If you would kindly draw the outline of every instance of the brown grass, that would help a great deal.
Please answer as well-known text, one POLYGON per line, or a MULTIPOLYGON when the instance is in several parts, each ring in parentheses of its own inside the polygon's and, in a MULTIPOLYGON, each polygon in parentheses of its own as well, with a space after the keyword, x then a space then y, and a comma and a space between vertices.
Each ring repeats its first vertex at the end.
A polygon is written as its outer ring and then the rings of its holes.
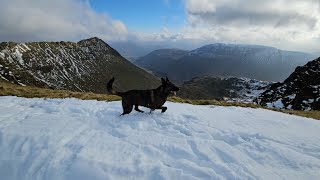
MULTIPOLYGON (((20 86, 8 82, 0 81, 0 96, 13 96, 31 98, 37 97, 40 98, 76 98, 86 100, 111 101, 116 101, 122 99, 119 97, 114 95, 102 94, 88 93, 76 92, 65 90, 54 90, 34 87, 28 86, 20 86)), ((176 102, 192 104, 197 105, 206 105, 229 106, 234 106, 256 108, 260 108, 269 109, 264 107, 252 104, 241 103, 235 102, 229 102, 213 100, 196 100, 184 99, 177 97, 170 97, 168 100, 172 102, 176 102)), ((270 110, 306 117, 320 120, 320 111, 304 111, 288 110, 268 109, 270 110)))
POLYGON ((86 93, 69 91, 67 90, 55 90, 40 88, 28 86, 19 86, 11 83, 5 82, 1 82, 0 80, 0 96, 13 96, 31 98, 36 98, 34 97, 43 98, 76 98, 85 100, 94 99, 100 101, 113 101, 120 100, 121 98, 117 96, 104 94, 86 93))
POLYGON ((284 113, 285 113, 299 116, 311 118, 315 119, 320 120, 320 111, 314 111, 316 110, 310 111, 305 111, 289 110, 277 110, 284 113))
POLYGON ((214 100, 195 100, 185 99, 178 97, 169 97, 168 100, 174 102, 186 103, 190 104, 199 105, 209 105, 226 106, 233 106, 246 107, 257 108, 262 107, 257 105, 244 103, 234 102, 230 102, 214 100))

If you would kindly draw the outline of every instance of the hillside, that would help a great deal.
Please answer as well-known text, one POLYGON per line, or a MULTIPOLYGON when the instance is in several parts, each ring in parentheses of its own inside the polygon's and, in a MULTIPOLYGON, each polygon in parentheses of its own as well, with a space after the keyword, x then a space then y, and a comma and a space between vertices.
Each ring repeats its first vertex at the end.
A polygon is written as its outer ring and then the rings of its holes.
POLYGON ((151 88, 157 86, 160 82, 156 77, 137 67, 125 59, 116 51, 102 40, 97 37, 83 40, 76 43, 72 42, 43 42, 21 43, 6 42, 0 43, 0 77, 6 80, 27 85, 57 89, 62 89, 78 91, 104 93, 106 92, 106 82, 114 75, 117 80, 114 87, 120 90, 151 88))
POLYGON ((235 107, 207 106, 199 106, 175 103, 167 103, 168 109, 166 113, 155 112, 151 114, 134 112, 127 116, 118 116, 121 112, 121 102, 111 102, 85 101, 74 99, 29 99, 13 97, 0 97, 0 174, 3 179, 40 179, 44 180, 57 179, 165 179, 317 179, 320 175, 320 161, 319 152, 320 146, 319 121, 280 113, 267 110, 235 107))
POLYGON ((190 99, 214 99, 231 101, 240 102, 252 103, 255 98, 259 96, 263 92, 264 92, 271 83, 269 82, 245 78, 229 77, 201 76, 203 77, 196 77, 189 81, 184 82, 179 93, 179 97, 190 99))
POLYGON ((181 83, 191 79, 194 77, 206 75, 244 77, 267 81, 282 81, 292 73, 296 66, 302 65, 311 60, 313 56, 305 53, 280 50, 272 47, 253 45, 229 44, 216 43, 204 46, 194 50, 186 52, 177 51, 175 54, 173 50, 165 50, 169 53, 164 53, 165 49, 161 49, 162 53, 158 53, 158 51, 154 51, 147 55, 136 60, 135 63, 141 67, 150 70, 159 75, 166 75, 177 82, 181 83), (167 54, 171 54, 172 58, 168 57, 167 54))
POLYGON ((261 105, 271 107, 287 109, 302 110, 320 110, 320 57, 314 60, 307 63, 306 65, 297 67, 295 71, 282 83, 277 83, 273 85, 258 98, 258 101, 261 105))
POLYGON ((176 65, 176 61, 177 61, 184 56, 187 55, 188 51, 177 49, 159 49, 153 51, 147 55, 140 58, 137 58, 133 63, 137 64, 137 65, 146 69, 152 72, 158 76, 164 77, 165 76, 169 76, 171 80, 177 81, 177 79, 175 75, 168 74, 168 72, 171 72, 180 71, 176 65))

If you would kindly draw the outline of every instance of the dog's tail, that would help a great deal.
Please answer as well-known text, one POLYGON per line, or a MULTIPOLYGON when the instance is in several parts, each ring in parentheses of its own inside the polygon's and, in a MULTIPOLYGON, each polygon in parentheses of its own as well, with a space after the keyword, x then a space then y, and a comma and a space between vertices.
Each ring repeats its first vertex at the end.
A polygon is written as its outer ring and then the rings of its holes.
POLYGON ((107 89, 110 94, 121 96, 122 93, 120 92, 116 92, 112 87, 113 81, 114 83, 115 78, 114 77, 110 80, 109 81, 107 84, 107 89))

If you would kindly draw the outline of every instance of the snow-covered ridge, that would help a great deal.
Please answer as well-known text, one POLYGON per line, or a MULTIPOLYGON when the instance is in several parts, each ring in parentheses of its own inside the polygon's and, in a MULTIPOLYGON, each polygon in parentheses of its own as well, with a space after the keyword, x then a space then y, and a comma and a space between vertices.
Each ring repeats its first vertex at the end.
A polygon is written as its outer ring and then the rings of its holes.
POLYGON ((111 102, 85 101, 74 99, 29 99, 13 97, 0 97, 0 169, 1 179, 24 179, 28 180, 65 179, 210 179, 318 179, 320 175, 320 122, 315 120, 266 110, 235 107, 202 106, 174 103, 167 103, 168 109, 166 113, 155 112, 151 114, 134 112, 127 116, 118 116, 121 112, 121 102, 111 102))
MULTIPOLYGON (((4 63, 12 65, 17 69, 22 71, 26 71, 29 75, 35 79, 48 87, 62 89, 67 86, 71 86, 73 85, 68 85, 67 81, 76 82, 84 76, 89 75, 91 71, 90 66, 95 64, 94 59, 94 54, 92 57, 88 58, 86 54, 83 52, 78 44, 74 43, 63 42, 57 43, 35 42, 36 43, 20 44, 12 44, 8 43, 6 48, 1 50, 2 53, 5 54, 5 58, 3 58, 4 63), (86 61, 83 61, 85 57, 86 61)), ((81 88, 77 90, 81 90, 81 88)))
MULTIPOLYGON (((44 84, 48 87, 57 88, 59 89, 68 86, 65 81, 76 81, 76 79, 80 78, 84 75, 88 75, 90 71, 89 67, 86 62, 81 61, 86 55, 77 48, 75 43, 67 43, 63 42, 54 44, 52 43, 38 42, 40 43, 35 43, 19 44, 13 44, 7 43, 7 47, 1 50, 2 54, 2 63, 9 64, 16 68, 10 71, 24 71, 37 81, 38 81, 42 84, 44 84)), ((93 63, 92 61, 87 63, 93 63)))
POLYGON ((139 81, 146 81, 148 77, 152 79, 151 75, 136 67, 123 58, 120 54, 102 40, 97 37, 83 40, 76 43, 72 42, 43 42, 21 43, 6 42, 0 43, 0 65, 11 68, 8 69, 15 75, 20 76, 22 83, 29 85, 57 89, 64 89, 77 91, 96 92, 101 93, 106 92, 106 86, 101 84, 104 83, 112 76, 117 75, 117 72, 121 72, 125 69, 131 73, 136 75, 136 77, 130 76, 129 79, 142 79, 139 81))
POLYGON ((21 86, 25 86, 22 82, 21 84, 20 77, 15 75, 12 71, 10 71, 9 67, 5 67, 0 64, 0 77, 1 79, 6 81, 15 83, 21 85, 21 86))

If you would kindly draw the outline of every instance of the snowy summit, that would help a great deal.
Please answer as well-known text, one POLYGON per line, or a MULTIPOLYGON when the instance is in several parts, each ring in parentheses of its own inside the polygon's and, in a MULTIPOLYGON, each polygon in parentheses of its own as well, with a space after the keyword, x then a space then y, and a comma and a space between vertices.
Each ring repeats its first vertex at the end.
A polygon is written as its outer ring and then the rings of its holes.
POLYGON ((267 110, 236 107, 202 106, 167 102, 168 110, 163 114, 156 112, 151 114, 134 112, 126 116, 121 116, 121 102, 100 102, 92 100, 86 101, 75 99, 29 99, 13 97, 0 97, 0 179, 6 180, 23 179, 37 180, 50 179, 54 180, 67 179, 71 180, 78 179, 169 179, 320 179, 320 122, 314 120, 267 110))

